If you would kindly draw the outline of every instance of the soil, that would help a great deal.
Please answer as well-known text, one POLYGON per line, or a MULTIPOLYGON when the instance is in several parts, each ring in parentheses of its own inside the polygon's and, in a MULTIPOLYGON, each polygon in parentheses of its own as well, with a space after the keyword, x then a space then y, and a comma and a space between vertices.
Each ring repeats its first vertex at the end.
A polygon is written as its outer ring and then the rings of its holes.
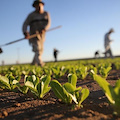
MULTIPOLYGON (((83 102, 83 108, 76 109, 72 109, 72 106, 70 105, 64 104, 60 102, 57 99, 54 95, 52 91, 50 91, 48 95, 44 99, 40 100, 41 99, 36 99, 30 94, 25 95, 21 93, 17 92, 13 92, 6 90, 4 90, 0 89, 0 119, 9 120, 74 120, 120 120, 120 117, 114 116, 112 107, 110 106, 106 97, 101 89, 95 81, 94 82, 90 76, 87 76, 85 80, 78 80, 77 85, 78 86, 85 87, 89 89, 90 90, 90 94, 88 98, 83 102)), ((111 70, 108 77, 107 76, 107 81, 113 86, 115 85, 116 79, 117 81, 120 77, 120 70, 111 70)), ((59 82, 63 83, 67 82, 67 79, 65 75, 63 78, 59 79, 59 82)))

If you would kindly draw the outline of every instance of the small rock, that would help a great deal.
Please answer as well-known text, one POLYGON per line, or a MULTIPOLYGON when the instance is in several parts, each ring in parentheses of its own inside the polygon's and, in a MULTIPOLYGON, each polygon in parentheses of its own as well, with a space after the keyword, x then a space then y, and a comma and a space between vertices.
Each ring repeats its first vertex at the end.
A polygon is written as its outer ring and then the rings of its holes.
POLYGON ((8 115, 7 111, 3 111, 3 116, 7 117, 8 115))
POLYGON ((0 118, 2 118, 2 113, 0 111, 0 118))
POLYGON ((15 105, 16 107, 20 107, 22 105, 20 103, 16 103, 15 105))

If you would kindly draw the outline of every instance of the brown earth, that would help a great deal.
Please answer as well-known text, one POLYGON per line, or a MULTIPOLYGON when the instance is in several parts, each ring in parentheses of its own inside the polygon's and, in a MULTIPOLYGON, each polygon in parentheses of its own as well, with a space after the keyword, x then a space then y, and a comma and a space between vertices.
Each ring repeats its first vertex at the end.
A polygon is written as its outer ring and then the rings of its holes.
MULTIPOLYGON (((52 92, 52 91, 47 95, 45 99, 41 100, 33 98, 30 94, 26 95, 24 95, 18 92, 18 93, 13 92, 5 90, 0 89, 0 119, 9 120, 74 120, 72 119, 76 120, 80 119, 81 120, 120 120, 120 117, 117 117, 112 114, 113 112, 113 110, 111 106, 109 105, 106 97, 99 86, 98 85, 98 84, 91 79, 90 76, 86 76, 88 77, 84 80, 78 80, 77 85, 77 86, 86 87, 90 90, 90 94, 88 98, 83 102, 83 108, 77 109, 72 109, 72 107, 71 105, 67 105, 59 102, 56 98, 52 92)), ((116 79, 117 81, 120 77, 120 70, 112 70, 107 78, 107 81, 113 86, 115 85, 116 79)), ((63 78, 59 79, 60 80, 58 81, 62 83, 67 82, 67 78, 64 76, 63 78)))

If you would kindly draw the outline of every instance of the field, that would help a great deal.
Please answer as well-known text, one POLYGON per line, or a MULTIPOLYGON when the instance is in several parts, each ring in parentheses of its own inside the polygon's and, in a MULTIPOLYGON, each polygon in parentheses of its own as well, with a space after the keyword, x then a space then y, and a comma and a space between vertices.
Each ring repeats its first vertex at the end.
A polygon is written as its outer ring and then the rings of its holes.
MULTIPOLYGON (((76 86, 78 87, 87 88, 89 91, 89 95, 82 103, 82 107, 77 107, 74 102, 68 104, 64 102, 57 98, 52 89, 42 98, 37 97, 32 93, 30 89, 28 90, 27 94, 24 94, 18 90, 18 86, 14 89, 9 89, 5 86, 4 85, 6 84, 1 84, 2 86, 0 89, 0 119, 11 120, 57 120, 73 120, 71 119, 79 120, 77 119, 84 120, 120 120, 119 116, 113 114, 114 110, 110 103, 108 102, 110 102, 103 91, 103 90, 98 84, 91 76, 89 73, 90 71, 93 67, 99 69, 99 67, 103 65, 103 63, 107 65, 111 65, 111 69, 107 75, 106 80, 113 88, 115 85, 116 81, 120 79, 120 63, 119 65, 120 58, 115 58, 113 59, 102 59, 78 61, 74 61, 51 63, 47 63, 44 68, 43 68, 39 70, 38 67, 33 66, 31 67, 28 65, 1 66, 0 69, 0 74, 9 78, 10 80, 13 77, 20 76, 19 84, 23 87, 24 83, 25 75, 30 76, 34 75, 39 77, 39 78, 44 74, 49 75, 50 73, 51 77, 51 81, 55 79, 62 85, 68 82, 68 74, 70 73, 74 74, 79 75, 78 68, 83 65, 87 67, 87 73, 85 77, 81 79, 78 75, 77 78, 77 82, 76 86), (53 69, 51 74, 50 70, 53 68, 57 68, 56 67, 60 66, 60 68, 65 65, 66 70, 63 75, 59 76, 58 75, 53 69), (38 71, 40 71, 40 74, 37 72, 38 71), (17 68, 22 68, 20 69, 15 69, 17 68), (10 77, 11 74, 12 77, 10 77)), ((97 75, 101 76, 103 78, 102 74, 99 73, 101 72, 97 72, 97 75)))

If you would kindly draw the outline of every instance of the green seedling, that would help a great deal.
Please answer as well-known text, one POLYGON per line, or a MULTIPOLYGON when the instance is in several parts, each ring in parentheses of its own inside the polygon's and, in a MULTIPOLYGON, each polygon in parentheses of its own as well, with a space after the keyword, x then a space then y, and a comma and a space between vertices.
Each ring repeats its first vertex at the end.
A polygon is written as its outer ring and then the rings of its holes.
POLYGON ((44 74, 51 76, 52 74, 52 72, 51 68, 45 67, 43 68, 44 74))
POLYGON ((120 70, 120 63, 118 62, 116 62, 114 63, 116 70, 120 70))
MULTIPOLYGON (((61 100, 61 101, 65 103, 70 104, 72 103, 72 99, 70 95, 60 83, 56 80, 52 80, 50 83, 50 85, 53 91, 57 98, 61 100)), ((72 89, 70 85, 69 87, 71 89, 72 89)))
POLYGON ((41 81, 39 83, 39 78, 34 75, 33 75, 31 79, 29 76, 29 80, 28 78, 26 82, 25 81, 25 86, 27 86, 31 91, 31 92, 39 98, 42 98, 50 91, 51 87, 49 87, 49 85, 51 78, 52 77, 48 76, 45 75, 41 77, 41 81))
POLYGON ((107 77, 109 73, 112 68, 113 67, 106 67, 108 68, 101 67, 101 69, 99 71, 100 75, 105 78, 107 78, 107 77))
POLYGON ((68 82, 62 85, 56 80, 52 80, 50 83, 50 85, 54 93, 58 99, 61 99, 61 101, 67 104, 71 104, 72 102, 73 100, 74 102, 74 103, 80 107, 81 107, 81 103, 86 99, 89 94, 89 90, 85 90, 80 87, 77 88, 76 86, 77 80, 77 76, 74 74, 69 74, 68 77, 68 82))
POLYGON ((61 67, 57 66, 52 68, 53 78, 57 79, 65 75, 65 74, 67 70, 64 66, 61 67))
POLYGON ((67 71, 68 70, 64 67, 66 66, 62 66, 60 69, 60 77, 64 76, 67 71))
POLYGON ((81 105, 84 100, 89 96, 89 90, 87 88, 83 88, 83 89, 80 87, 77 88, 76 86, 77 84, 77 76, 74 74, 69 74, 68 77, 68 82, 72 84, 73 85, 75 89, 75 94, 73 91, 73 95, 75 95, 78 103, 77 104, 78 107, 82 107, 82 105, 81 105))
POLYGON ((83 65, 76 70, 76 74, 78 78, 84 80, 86 77, 88 73, 87 71, 88 69, 86 68, 88 67, 83 65))
POLYGON ((99 64, 98 66, 98 70, 100 74, 103 78, 107 78, 108 75, 111 69, 112 69, 111 64, 101 64, 103 65, 99 64))
POLYGON ((114 112, 115 114, 120 116, 120 80, 117 80, 115 86, 113 87, 103 78, 100 76, 96 74, 95 74, 93 70, 91 70, 91 72, 95 81, 97 82, 102 89, 109 101, 114 110, 114 112))
POLYGON ((56 79, 60 77, 60 67, 54 67, 52 68, 53 78, 55 78, 56 79))
MULTIPOLYGON (((91 65, 90 70, 91 72, 91 70, 94 71, 95 74, 97 74, 97 68, 92 66, 91 65)), ((89 73, 89 74, 93 79, 93 74, 90 72, 89 73)))
POLYGON ((11 75, 13 74, 6 74, 6 76, 0 76, 0 86, 2 89, 6 89, 15 91, 15 88, 19 88, 17 89, 24 94, 26 94, 28 91, 28 87, 24 86, 26 85, 21 86, 19 82, 20 78, 21 77, 15 77, 11 75), (15 80, 15 78, 16 78, 16 79, 15 80))
POLYGON ((1 76, 0 74, 0 87, 3 89, 14 90, 17 86, 17 84, 19 84, 20 77, 16 77, 16 79, 13 75, 12 77, 12 74, 8 74, 5 76, 1 76))

